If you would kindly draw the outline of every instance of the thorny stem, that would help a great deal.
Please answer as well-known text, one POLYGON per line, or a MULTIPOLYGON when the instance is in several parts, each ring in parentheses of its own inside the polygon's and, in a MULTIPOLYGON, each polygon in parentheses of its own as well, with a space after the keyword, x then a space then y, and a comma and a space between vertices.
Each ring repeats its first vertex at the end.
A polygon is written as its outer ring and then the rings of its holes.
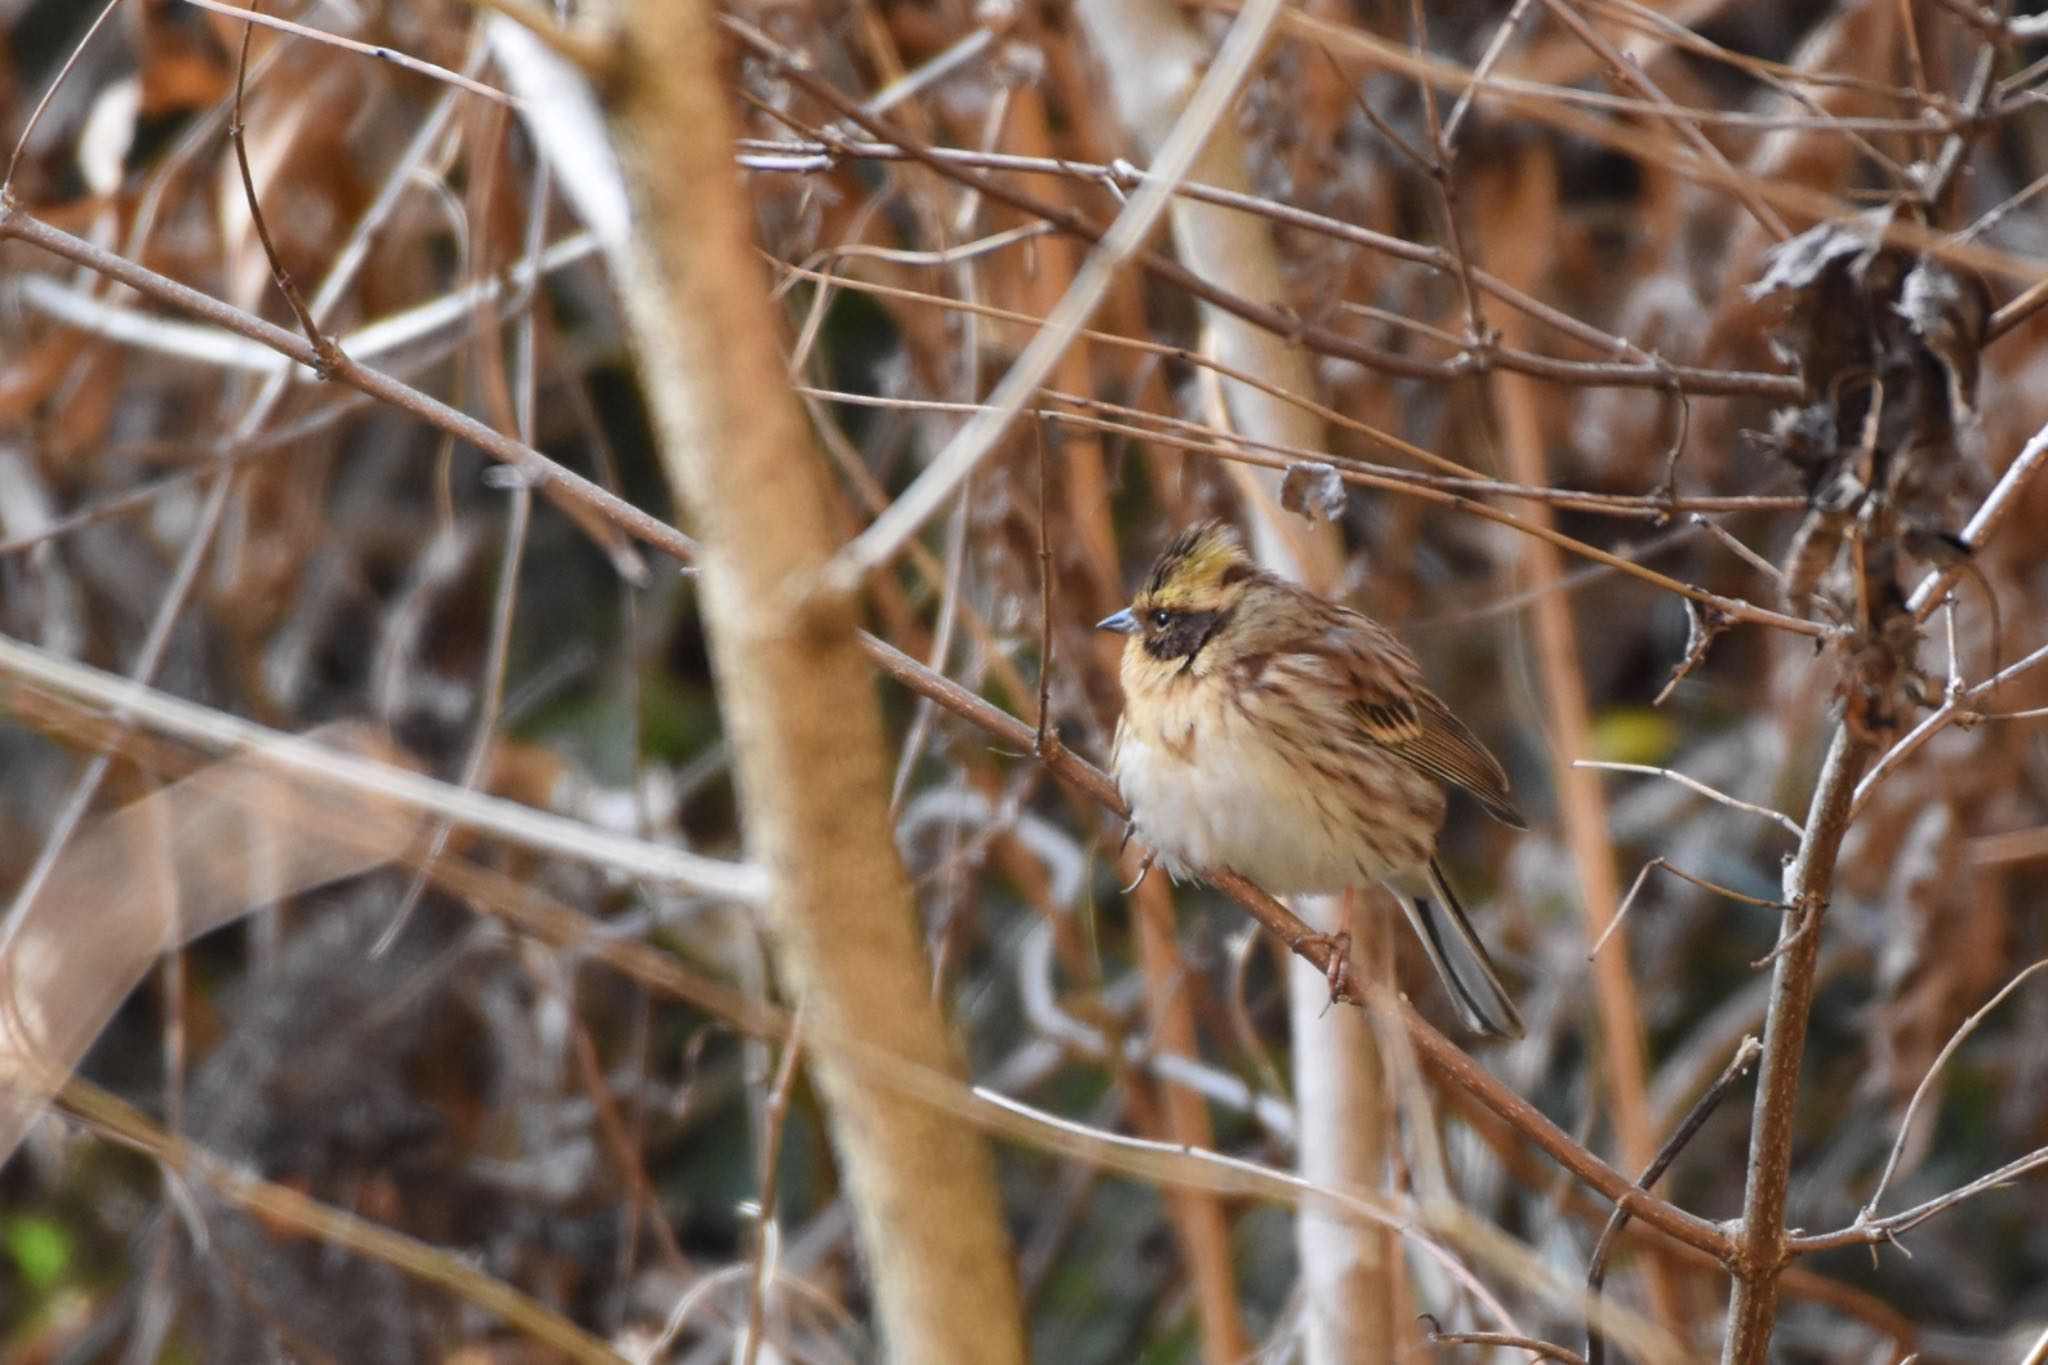
POLYGON ((1874 757, 1874 746, 1845 720, 1837 728, 1813 796, 1801 845, 1785 875, 1786 897, 1796 908, 1781 925, 1766 1020, 1742 1216, 1729 1265, 1735 1280, 1722 1359, 1725 1365, 1766 1365, 1776 1310, 1779 1276, 1788 1260, 1788 1236, 1784 1220, 1795 1127, 1799 1074, 1816 986, 1821 922, 1831 897, 1841 845, 1849 825, 1857 782, 1874 757))

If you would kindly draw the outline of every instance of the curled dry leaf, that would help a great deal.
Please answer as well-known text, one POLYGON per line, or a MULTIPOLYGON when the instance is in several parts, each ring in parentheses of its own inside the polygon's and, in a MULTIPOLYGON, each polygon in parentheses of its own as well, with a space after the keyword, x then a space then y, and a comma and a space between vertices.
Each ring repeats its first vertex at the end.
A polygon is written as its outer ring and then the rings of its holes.
POLYGON ((1281 501, 1284 508, 1311 520, 1335 521, 1345 510, 1348 500, 1347 490, 1337 469, 1328 463, 1304 461, 1293 464, 1286 470, 1281 489, 1281 501))

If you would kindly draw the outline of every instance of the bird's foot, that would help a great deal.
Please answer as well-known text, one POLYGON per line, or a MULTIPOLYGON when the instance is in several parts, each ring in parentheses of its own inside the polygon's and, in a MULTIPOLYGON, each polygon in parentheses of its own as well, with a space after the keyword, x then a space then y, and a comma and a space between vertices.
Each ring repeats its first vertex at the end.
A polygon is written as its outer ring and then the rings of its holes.
POLYGON ((1354 1003, 1363 999, 1354 984, 1351 967, 1351 935, 1347 930, 1332 934, 1314 933, 1301 937, 1292 949, 1313 963, 1319 954, 1324 956, 1322 967, 1329 985, 1330 1003, 1354 1003))

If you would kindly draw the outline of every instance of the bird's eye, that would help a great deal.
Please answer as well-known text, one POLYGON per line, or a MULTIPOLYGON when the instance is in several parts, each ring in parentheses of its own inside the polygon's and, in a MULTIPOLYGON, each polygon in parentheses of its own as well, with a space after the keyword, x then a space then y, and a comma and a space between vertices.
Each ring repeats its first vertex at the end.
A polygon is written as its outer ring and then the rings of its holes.
POLYGON ((1154 610, 1150 615, 1149 620, 1154 629, 1164 630, 1171 624, 1172 616, 1167 610, 1154 610))

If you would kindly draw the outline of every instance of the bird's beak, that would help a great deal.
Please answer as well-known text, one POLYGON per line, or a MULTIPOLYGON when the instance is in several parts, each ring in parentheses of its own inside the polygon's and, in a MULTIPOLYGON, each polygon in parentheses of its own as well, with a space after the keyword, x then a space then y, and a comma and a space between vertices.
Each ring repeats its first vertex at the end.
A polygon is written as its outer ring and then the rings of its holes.
POLYGON ((1140 632, 1140 623, 1128 607, 1098 622, 1097 629, 1132 636, 1140 632))

